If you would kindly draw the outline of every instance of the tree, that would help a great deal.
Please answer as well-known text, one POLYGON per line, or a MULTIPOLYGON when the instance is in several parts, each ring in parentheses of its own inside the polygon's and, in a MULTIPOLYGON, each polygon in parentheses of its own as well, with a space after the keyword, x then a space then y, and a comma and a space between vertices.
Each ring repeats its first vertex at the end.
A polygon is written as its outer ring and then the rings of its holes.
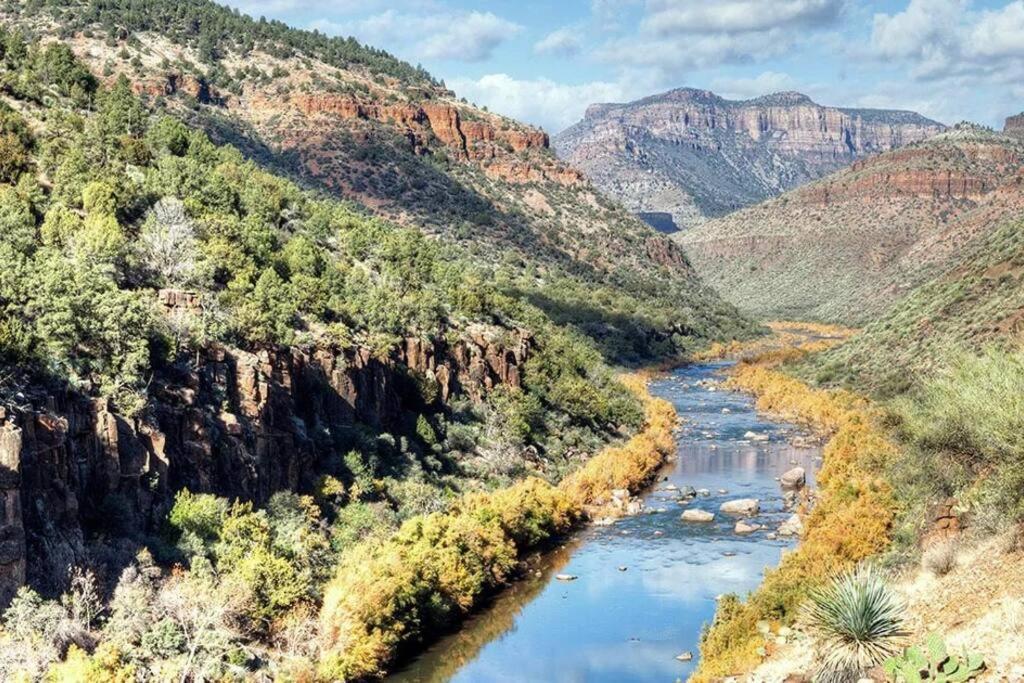
POLYGON ((36 229, 35 220, 30 207, 18 194, 15 189, 9 186, 0 185, 0 240, 8 243, 21 253, 28 254, 34 249, 36 242, 36 229))
POLYGON ((273 268, 266 268, 260 276, 251 294, 244 299, 237 312, 236 321, 240 335, 254 343, 287 343, 294 337, 294 323, 297 311, 294 293, 288 283, 282 280, 273 268))
POLYGON ((184 204, 176 198, 164 198, 155 204, 149 212, 140 234, 139 247, 139 254, 143 267, 156 275, 159 283, 164 286, 181 287, 190 284, 195 279, 198 257, 198 250, 193 223, 186 214, 184 204))

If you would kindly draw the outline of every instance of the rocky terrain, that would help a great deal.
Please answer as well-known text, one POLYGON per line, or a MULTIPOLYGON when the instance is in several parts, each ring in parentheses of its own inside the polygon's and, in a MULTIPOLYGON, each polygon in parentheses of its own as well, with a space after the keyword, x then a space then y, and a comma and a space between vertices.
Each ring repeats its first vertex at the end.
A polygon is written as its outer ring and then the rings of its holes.
POLYGON ((697 268, 722 294, 748 312, 769 317, 818 319, 857 325, 873 318, 899 297, 947 267, 971 241, 981 238, 1018 215, 1023 207, 1024 147, 1019 139, 965 123, 931 139, 856 162, 848 168, 774 199, 710 222, 700 228, 677 236, 697 268))
POLYGON ((1015 135, 1024 135, 1024 113, 1019 114, 1007 117, 1004 127, 1004 133, 1015 135))
POLYGON ((323 477, 335 477, 347 493, 336 496, 339 518, 373 507, 372 526, 393 532, 400 516, 443 508, 461 489, 508 484, 529 473, 557 480, 599 449, 641 427, 643 416, 633 394, 615 380, 610 365, 673 359, 712 340, 753 333, 756 327, 699 281, 679 247, 597 193, 576 170, 553 157, 545 133, 466 104, 425 73, 371 47, 249 19, 208 1, 183 3, 66 3, 26 11, 26 2, 0 3, 0 213, 11 217, 2 229, 0 306, 0 605, 25 583, 50 597, 67 589, 69 566, 90 566, 108 591, 141 546, 158 544, 176 495, 185 490, 264 507, 275 492, 312 494, 323 477), (529 444, 548 425, 555 442, 529 444))
MULTIPOLYGON (((685 339, 712 332, 706 322, 724 330, 736 316, 697 282, 679 247, 594 189, 578 169, 556 158, 544 132, 472 106, 428 76, 409 67, 367 65, 365 57, 344 62, 302 47, 284 50, 235 44, 236 27, 226 32, 215 55, 202 51, 194 35, 162 28, 182 18, 155 8, 127 18, 115 8, 98 8, 91 13, 50 10, 38 13, 9 12, 1 19, 32 31, 69 34, 73 49, 105 83, 125 74, 149 105, 165 109, 207 131, 216 141, 233 144, 263 165, 322 192, 354 201, 376 214, 460 244, 476 260, 504 270, 518 291, 537 290, 539 282, 562 284, 533 294, 535 304, 598 340, 608 354, 624 362, 639 362, 644 354, 685 351, 685 339), (98 26, 113 22, 132 38, 112 43, 98 26), (600 317, 617 319, 613 326, 597 322, 600 317), (636 307, 637 299, 653 303, 636 307)), ((211 3, 195 3, 206 12, 211 3)))
MULTIPOLYGON (((381 358, 365 348, 265 349, 254 352, 216 345, 203 350, 189 365, 166 369, 154 378, 152 407, 144 418, 120 415, 108 399, 87 397, 72 391, 36 391, 18 406, 0 407, 0 462, 5 476, 0 481, 0 505, 5 511, 0 532, 0 602, 7 603, 25 581, 41 592, 59 592, 68 568, 88 557, 134 557, 140 533, 159 526, 179 489, 190 489, 265 505, 274 492, 310 490, 355 433, 367 427, 384 432, 400 432, 408 410, 422 410, 422 397, 410 373, 438 378, 438 406, 459 395, 479 399, 496 386, 518 388, 530 344, 528 336, 514 339, 509 349, 501 345, 503 330, 478 326, 467 330, 450 344, 410 338, 400 343, 392 357, 381 358)), ((163 302, 181 301, 180 292, 161 291, 163 302)), ((114 580, 121 566, 106 566, 104 579, 114 580)))
POLYGON ((778 93, 744 101, 727 100, 708 91, 683 88, 624 104, 596 104, 589 107, 583 120, 556 136, 553 144, 559 156, 583 171, 596 186, 657 226, 667 227, 666 213, 677 229, 685 229, 769 198, 847 166, 858 159, 920 141, 945 129, 943 125, 911 112, 825 107, 796 92, 778 93))

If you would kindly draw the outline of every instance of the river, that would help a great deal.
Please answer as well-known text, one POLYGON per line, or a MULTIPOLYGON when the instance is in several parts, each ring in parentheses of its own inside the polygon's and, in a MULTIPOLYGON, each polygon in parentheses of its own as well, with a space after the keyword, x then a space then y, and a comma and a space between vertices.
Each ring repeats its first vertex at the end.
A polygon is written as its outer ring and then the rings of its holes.
POLYGON ((789 443, 798 428, 759 416, 750 397, 713 386, 727 362, 689 365, 651 383, 651 392, 672 402, 685 424, 677 436, 677 457, 661 471, 658 482, 642 497, 647 513, 622 519, 612 525, 588 527, 562 547, 541 558, 529 577, 513 585, 451 635, 443 638, 388 679, 395 683, 580 682, 669 682, 686 679, 696 666, 701 628, 713 618, 717 596, 730 592, 744 594, 758 585, 765 568, 776 565, 793 539, 767 537, 788 516, 777 477, 798 464, 806 469, 810 486, 821 454, 819 447, 797 448, 789 443), (762 512, 754 519, 765 528, 745 537, 734 533, 735 519, 717 512, 721 502, 738 498, 759 498, 762 512), (688 507, 716 512, 715 521, 703 524, 681 522, 680 513, 688 507), (710 492, 683 505, 676 490, 688 486, 710 492), (678 661, 675 656, 692 651, 693 662, 678 661), (556 574, 576 575, 575 581, 560 581, 556 574), (766 436, 767 440, 747 438, 750 432, 766 436))

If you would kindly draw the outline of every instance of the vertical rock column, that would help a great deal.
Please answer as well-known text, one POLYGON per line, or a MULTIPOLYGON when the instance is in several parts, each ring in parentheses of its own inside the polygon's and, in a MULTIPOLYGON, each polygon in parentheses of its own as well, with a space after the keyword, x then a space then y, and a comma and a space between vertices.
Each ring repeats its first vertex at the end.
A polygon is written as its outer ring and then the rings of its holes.
POLYGON ((0 407, 0 606, 6 606, 20 586, 24 585, 26 572, 26 549, 20 497, 20 467, 22 436, 21 429, 5 420, 0 407))

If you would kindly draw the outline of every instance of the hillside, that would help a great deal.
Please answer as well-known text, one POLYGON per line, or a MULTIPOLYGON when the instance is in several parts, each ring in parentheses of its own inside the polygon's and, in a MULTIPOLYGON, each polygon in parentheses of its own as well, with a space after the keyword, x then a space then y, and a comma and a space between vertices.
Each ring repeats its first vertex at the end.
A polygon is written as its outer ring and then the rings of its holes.
POLYGON ((352 200, 378 215, 457 244, 511 292, 526 296, 561 322, 571 324, 598 341, 606 355, 617 362, 638 363, 652 357, 670 357, 698 345, 701 338, 741 335, 750 327, 697 280, 678 247, 594 191, 577 170, 555 159, 545 133, 482 110, 465 102, 424 73, 350 39, 331 39, 276 24, 261 24, 210 2, 88 3, 82 0, 23 13, 23 3, 9 3, 1 20, 42 36, 64 35, 76 53, 104 83, 125 74, 145 102, 207 131, 215 141, 230 143, 261 164, 319 192, 352 200))
POLYGON ((824 107, 797 93, 778 93, 744 101, 727 100, 708 91, 683 88, 624 104, 596 104, 589 107, 583 120, 556 136, 553 144, 560 157, 583 171, 596 186, 662 230, 684 230, 777 195, 842 168, 863 157, 901 147, 941 132, 943 125, 911 112, 824 107))
POLYGON ((1022 182, 1024 147, 1019 139, 966 123, 923 142, 855 162, 851 167, 765 203, 745 209, 677 236, 697 270, 727 298, 748 313, 771 318, 817 319, 856 325, 870 320, 911 289, 944 269, 969 242, 992 231, 1024 209, 1022 182))
POLYGON ((876 394, 891 395, 904 392, 925 381, 933 370, 950 366, 959 353, 979 353, 987 344, 1019 345, 1024 339, 1024 229, 1018 216, 990 233, 980 235, 960 249, 949 267, 914 289, 848 341, 838 347, 812 357, 799 368, 800 374, 819 383, 842 384, 876 394))

